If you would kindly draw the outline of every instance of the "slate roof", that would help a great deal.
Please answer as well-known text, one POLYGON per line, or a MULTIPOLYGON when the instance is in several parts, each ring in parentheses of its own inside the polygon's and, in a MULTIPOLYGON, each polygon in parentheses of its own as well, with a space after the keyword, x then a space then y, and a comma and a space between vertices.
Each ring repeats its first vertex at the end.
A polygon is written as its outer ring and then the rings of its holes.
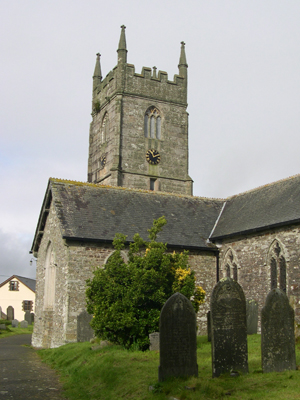
POLYGON ((70 240, 78 240, 111 242, 117 232, 128 235, 127 240, 132 241, 134 234, 138 232, 144 239, 148 238, 147 230, 152 226, 153 220, 162 216, 166 217, 167 223, 158 237, 159 241, 167 242, 170 246, 186 248, 208 249, 215 250, 214 245, 206 243, 221 209, 223 201, 215 199, 199 198, 197 197, 150 191, 145 191, 120 187, 112 187, 93 184, 50 179, 34 241, 31 252, 37 251, 39 245, 38 234, 42 231, 45 220, 43 213, 48 213, 50 193, 59 219, 62 238, 70 240))
POLYGON ((23 277, 16 275, 14 275, 12 276, 0 284, 0 287, 4 285, 8 282, 17 278, 20 281, 30 289, 34 292, 35 292, 36 284, 36 280, 29 278, 23 277))
POLYGON ((300 174, 286 179, 275 182, 232 197, 227 199, 223 210, 213 233, 210 239, 215 240, 236 235, 254 232, 276 227, 300 222, 300 174))

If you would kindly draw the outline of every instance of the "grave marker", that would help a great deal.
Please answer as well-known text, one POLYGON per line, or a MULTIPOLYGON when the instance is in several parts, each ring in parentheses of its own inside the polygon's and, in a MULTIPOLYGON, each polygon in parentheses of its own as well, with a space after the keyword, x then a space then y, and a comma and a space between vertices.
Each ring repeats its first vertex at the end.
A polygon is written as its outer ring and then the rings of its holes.
POLYGON ((159 332, 154 332, 150 334, 149 333, 150 347, 150 351, 159 351, 160 336, 159 332))
POLYGON ((251 299, 246 301, 246 308, 247 328, 247 334, 257 334, 258 318, 258 305, 256 301, 251 299))
POLYGON ((266 302, 261 314, 261 343, 262 365, 263 372, 280 372, 286 370, 296 370, 295 342, 294 327, 294 310, 290 305, 286 294, 281 290, 277 288, 271 290, 266 298, 266 302))
POLYGON ((28 326, 28 322, 25 320, 24 320, 20 322, 20 328, 27 328, 28 326))
POLYGON ((209 310, 207 313, 207 330, 208 342, 211 342, 211 314, 209 310))
POLYGON ((26 311, 24 316, 24 320, 26 320, 30 326, 31 324, 32 326, 32 316, 30 311, 26 311))
POLYGON ((159 377, 159 381, 162 381, 169 377, 177 377, 198 376, 198 369, 196 352, 197 348, 196 333, 196 315, 192 303, 183 295, 179 293, 175 293, 168 299, 161 310, 160 319, 160 354, 159 377))
POLYGON ((211 321, 212 365, 213 377, 217 377, 223 373, 235 371, 243 373, 248 373, 247 336, 246 313, 246 305, 244 293, 240 285, 235 281, 228 277, 220 280, 214 287, 211 297, 211 321))
POLYGON ((18 327, 19 321, 17 319, 13 319, 12 322, 11 326, 15 328, 16 327, 18 327))
POLYGON ((7 309, 7 320, 13 320, 14 318, 14 308, 12 306, 8 306, 7 309))
POLYGON ((77 341, 80 342, 90 341, 94 336, 94 331, 90 325, 90 320, 91 322, 92 316, 85 310, 84 309, 77 317, 77 341))

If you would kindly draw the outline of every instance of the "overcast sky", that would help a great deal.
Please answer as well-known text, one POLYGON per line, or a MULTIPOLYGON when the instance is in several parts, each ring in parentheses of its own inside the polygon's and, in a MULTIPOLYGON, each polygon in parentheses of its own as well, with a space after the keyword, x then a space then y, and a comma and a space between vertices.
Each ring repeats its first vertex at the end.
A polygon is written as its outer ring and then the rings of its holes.
POLYGON ((0 5, 0 201, 0 282, 14 274, 35 278, 35 262, 29 267, 30 250, 41 206, 49 177, 86 181, 93 70, 97 51, 101 53, 102 75, 106 75, 117 63, 117 49, 121 25, 125 23, 128 54, 128 62, 134 64, 136 72, 140 73, 142 66, 158 68, 167 72, 170 80, 177 74, 181 40, 185 41, 188 66, 188 94, 190 165, 190 175, 194 181, 194 195, 208 197, 225 197, 300 173, 299 141, 300 119, 300 0, 173 0, 147 1, 59 0, 46 1, 28 0, 1 0, 0 5))

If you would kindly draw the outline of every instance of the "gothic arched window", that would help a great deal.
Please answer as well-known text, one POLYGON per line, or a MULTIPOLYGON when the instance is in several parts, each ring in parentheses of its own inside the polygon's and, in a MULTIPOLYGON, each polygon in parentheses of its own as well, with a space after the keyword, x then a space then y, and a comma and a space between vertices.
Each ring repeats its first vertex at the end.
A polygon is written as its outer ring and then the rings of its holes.
POLYGON ((270 270, 270 288, 272 289, 276 288, 280 288, 281 290, 286 291, 286 260, 282 251, 282 247, 276 239, 272 244, 269 251, 269 260, 268 262, 270 270))
POLYGON ((236 257, 231 249, 229 249, 226 254, 225 257, 223 265, 224 265, 223 270, 223 277, 228 277, 233 279, 236 281, 238 281, 238 268, 237 264, 236 257))
POLYGON ((44 309, 47 310, 53 310, 55 302, 55 291, 56 269, 56 265, 54 261, 54 254, 51 243, 49 243, 46 254, 45 271, 45 279, 44 302, 44 309))
POLYGON ((156 107, 152 106, 147 109, 147 110, 144 117, 144 135, 146 138, 161 139, 161 118, 159 110, 156 107))
POLYGON ((108 113, 105 113, 104 118, 103 117, 100 133, 100 143, 102 144, 106 142, 108 137, 109 127, 109 122, 108 113))

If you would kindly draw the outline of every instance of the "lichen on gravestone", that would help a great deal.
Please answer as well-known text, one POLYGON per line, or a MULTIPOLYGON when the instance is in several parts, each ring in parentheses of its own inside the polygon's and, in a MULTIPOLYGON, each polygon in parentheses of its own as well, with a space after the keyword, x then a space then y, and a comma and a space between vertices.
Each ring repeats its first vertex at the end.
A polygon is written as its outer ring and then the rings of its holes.
POLYGON ((160 361, 158 378, 160 382, 170 377, 179 377, 198 376, 197 353, 196 322, 196 315, 192 303, 185 296, 180 293, 175 293, 168 299, 161 310, 160 319, 160 361))
POLYGON ((265 305, 261 313, 261 343, 262 365, 263 372, 280 372, 286 370, 296 370, 295 340, 294 327, 294 312, 285 293, 281 290, 277 288, 271 290, 267 296, 265 305))
POLYGON ((245 297, 242 288, 237 282, 230 278, 222 278, 215 286, 212 292, 210 309, 211 325, 212 364, 212 376, 217 377, 223 373, 229 373, 233 371, 244 373, 248 372, 247 330, 246 319, 246 306, 245 297))

